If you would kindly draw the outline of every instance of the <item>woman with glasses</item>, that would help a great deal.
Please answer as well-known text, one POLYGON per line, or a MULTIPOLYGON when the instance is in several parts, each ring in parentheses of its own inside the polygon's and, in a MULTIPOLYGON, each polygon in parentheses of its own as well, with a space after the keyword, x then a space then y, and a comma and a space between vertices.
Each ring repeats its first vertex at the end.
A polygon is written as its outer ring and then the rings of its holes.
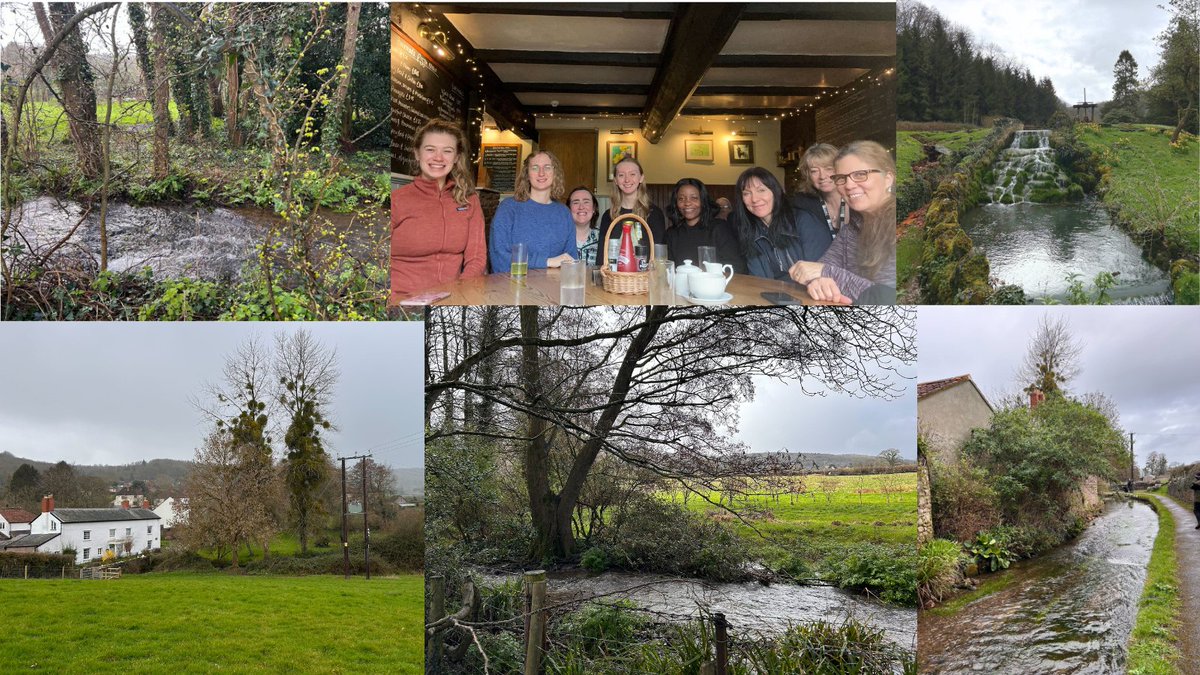
POLYGON ((817 262, 799 262, 791 267, 790 276, 796 282, 807 285, 809 294, 816 300, 844 304, 895 304, 895 164, 889 152, 879 144, 871 141, 856 141, 844 147, 836 156, 833 180, 851 210, 849 220, 839 236, 817 262))
POLYGON ((573 218, 567 206, 559 202, 565 191, 563 170, 558 159, 548 151, 540 151, 527 157, 515 183, 514 196, 501 202, 492 220, 489 247, 489 259, 493 273, 510 271, 513 244, 521 242, 526 243, 529 269, 555 268, 578 255, 573 218))
POLYGON ((810 213, 793 208, 787 204, 779 181, 771 172, 760 167, 753 167, 743 172, 737 181, 735 189, 742 199, 734 206, 731 218, 738 237, 749 274, 770 279, 789 279, 789 270, 802 261, 813 261, 819 259, 829 247, 832 240, 829 230, 810 213))
POLYGON ((839 149, 831 144, 817 143, 809 148, 804 154, 801 163, 805 179, 800 191, 792 200, 793 206, 811 213, 820 221, 825 223, 834 237, 845 223, 848 215, 846 202, 833 181, 834 161, 839 149))

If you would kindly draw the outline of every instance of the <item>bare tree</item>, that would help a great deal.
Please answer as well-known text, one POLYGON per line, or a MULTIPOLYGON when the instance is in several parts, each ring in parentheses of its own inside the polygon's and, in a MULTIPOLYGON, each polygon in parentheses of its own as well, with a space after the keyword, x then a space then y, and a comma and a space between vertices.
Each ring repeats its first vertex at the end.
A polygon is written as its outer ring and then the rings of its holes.
POLYGON ((731 478, 786 473, 793 468, 776 454, 752 455, 733 439, 739 405, 753 398, 755 375, 796 381, 803 392, 814 396, 836 391, 862 397, 895 398, 900 392, 893 382, 899 367, 915 359, 912 311, 906 308, 829 310, 810 308, 611 308, 598 310, 501 308, 489 336, 479 331, 483 310, 435 309, 428 316, 429 345, 426 402, 428 422, 427 444, 471 436, 486 438, 518 454, 536 537, 534 558, 566 557, 576 548, 571 521, 584 486, 601 453, 669 479, 693 478, 684 485, 705 500, 731 478), (467 394, 495 408, 484 431, 461 416, 467 394), (460 329, 446 330, 464 319, 478 339, 464 349, 460 329), (578 447, 568 462, 557 462, 566 447, 578 447), (483 363, 492 364, 491 382, 481 378, 483 363))
POLYGON ((889 469, 893 468, 900 462, 900 451, 895 448, 889 448, 880 452, 879 455, 885 462, 889 469))
POLYGON ((1065 385, 1079 374, 1079 357, 1083 347, 1081 343, 1071 334, 1068 323, 1064 318, 1053 319, 1048 315, 1043 315, 1039 322, 1039 327, 1030 342, 1024 359, 1018 371, 1018 379, 1029 387, 1037 387, 1047 395, 1065 393, 1065 385))
POLYGON ((189 507, 179 525, 179 537, 184 546, 193 550, 211 548, 218 552, 231 551, 233 568, 238 568, 240 546, 252 541, 268 541, 279 531, 270 506, 278 499, 279 489, 278 473, 273 468, 258 461, 256 448, 236 442, 234 435, 229 429, 218 428, 211 432, 196 452, 193 469, 186 482, 186 490, 190 498, 189 507))
POLYGON ((78 22, 72 23, 72 19, 79 15, 73 2, 47 3, 48 15, 39 2, 33 5, 47 46, 53 44, 57 35, 64 35, 61 46, 51 59, 50 63, 60 88, 63 106, 81 173, 89 178, 98 178, 101 173, 101 157, 100 142, 97 135, 96 98, 93 73, 87 59, 87 49, 78 27, 78 22))

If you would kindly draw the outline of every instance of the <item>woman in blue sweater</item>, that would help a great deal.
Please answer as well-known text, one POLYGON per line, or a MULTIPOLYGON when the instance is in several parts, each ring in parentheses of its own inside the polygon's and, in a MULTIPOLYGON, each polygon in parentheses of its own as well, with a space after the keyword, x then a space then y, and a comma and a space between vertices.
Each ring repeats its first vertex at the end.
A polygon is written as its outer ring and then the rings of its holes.
POLYGON ((549 151, 540 151, 526 158, 522 171, 517 177, 513 197, 500 202, 492 221, 489 243, 489 258, 492 272, 507 272, 510 268, 512 245, 523 241, 528 249, 528 269, 554 268, 577 255, 574 223, 569 209, 557 200, 561 199, 565 190, 563 172, 559 160, 549 151))

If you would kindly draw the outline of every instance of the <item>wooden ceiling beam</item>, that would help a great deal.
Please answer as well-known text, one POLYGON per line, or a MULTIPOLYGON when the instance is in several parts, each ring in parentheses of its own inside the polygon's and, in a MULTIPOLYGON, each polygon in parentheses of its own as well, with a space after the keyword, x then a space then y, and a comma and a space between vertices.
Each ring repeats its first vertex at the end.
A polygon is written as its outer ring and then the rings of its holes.
POLYGON ((514 93, 534 93, 611 94, 646 95, 650 89, 649 85, 600 83, 589 84, 579 83, 536 83, 515 82, 507 84, 507 88, 514 93))
POLYGON ((661 62, 656 71, 642 118, 642 135, 651 143, 656 143, 683 107, 736 28, 744 6, 739 4, 689 3, 679 7, 671 23, 663 48, 661 62))
POLYGON ((896 2, 777 2, 775 3, 749 3, 742 15, 742 21, 789 20, 830 21, 889 21, 894 23, 896 19, 896 2))
POLYGON ((676 3, 506 3, 489 3, 442 3, 425 5, 435 11, 444 14, 540 15, 547 16, 619 18, 634 19, 671 19, 675 13, 676 3))
POLYGON ((475 51, 476 57, 487 63, 549 64, 553 65, 631 67, 655 67, 659 62, 659 53, 625 53, 565 52, 522 50, 479 49, 475 51))
POLYGON ((873 69, 894 67, 895 55, 795 55, 773 54, 725 54, 717 57, 711 65, 714 67, 751 68, 854 68, 873 69))

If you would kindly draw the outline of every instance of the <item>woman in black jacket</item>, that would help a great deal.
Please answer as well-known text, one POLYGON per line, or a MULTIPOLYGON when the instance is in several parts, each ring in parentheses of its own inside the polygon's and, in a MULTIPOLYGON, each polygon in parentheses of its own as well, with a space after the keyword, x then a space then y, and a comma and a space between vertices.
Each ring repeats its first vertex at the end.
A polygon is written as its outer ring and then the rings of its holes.
POLYGON ((666 237, 670 259, 679 264, 688 259, 699 265, 698 246, 712 246, 716 248, 719 262, 731 265, 736 273, 745 273, 746 265, 740 252, 736 236, 726 222, 717 218, 718 207, 710 198, 707 188, 701 181, 693 178, 683 178, 676 183, 667 212, 669 222, 666 237))

